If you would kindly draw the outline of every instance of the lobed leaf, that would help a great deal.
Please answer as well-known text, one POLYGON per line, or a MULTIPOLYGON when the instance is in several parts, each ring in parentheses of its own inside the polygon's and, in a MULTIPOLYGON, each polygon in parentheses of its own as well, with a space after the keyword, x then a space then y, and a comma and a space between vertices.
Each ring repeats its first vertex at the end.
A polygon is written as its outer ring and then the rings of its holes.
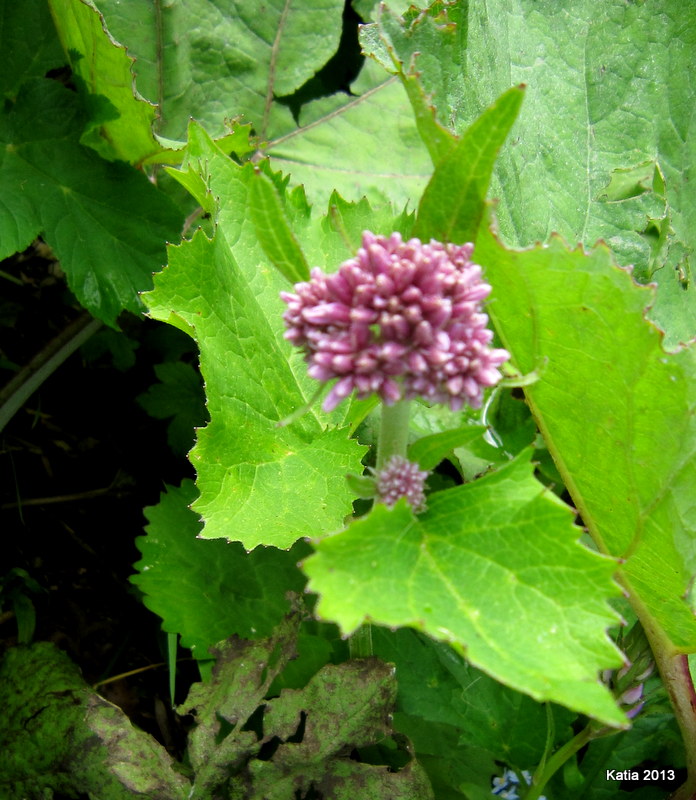
POLYGON ((604 631, 615 619, 605 600, 618 592, 611 579, 615 563, 578 545, 568 509, 533 479, 530 449, 500 469, 472 483, 430 495, 428 511, 416 518, 403 500, 390 510, 378 504, 367 517, 355 521, 344 531, 316 543, 316 552, 302 564, 309 579, 309 589, 319 595, 317 614, 337 622, 347 634, 367 621, 390 626, 413 626, 460 649, 471 663, 505 684, 540 700, 552 700, 618 727, 627 723, 604 685, 597 678, 598 671, 622 661, 604 631))
MULTIPOLYGON (((298 538, 337 528, 351 509, 351 496, 345 484, 345 473, 359 471, 362 448, 348 439, 346 429, 323 427, 328 422, 339 424, 343 418, 341 411, 321 419, 312 410, 290 425, 278 428, 276 424, 306 404, 315 391, 300 354, 293 354, 283 335, 281 290, 289 288, 286 280, 272 267, 260 245, 249 202, 253 182, 267 179, 249 164, 242 168, 223 155, 200 129, 194 127, 188 173, 198 171, 204 185, 209 186, 217 211, 217 229, 212 241, 199 231, 191 241, 170 249, 169 265, 156 279, 156 290, 145 297, 153 317, 171 322, 193 335, 199 344, 210 419, 209 425, 200 430, 191 458, 198 471, 198 485, 201 495, 194 507, 206 520, 202 536, 240 541, 250 550, 262 543, 288 549, 298 538), (308 505, 307 498, 317 498, 316 503, 308 505)), ((279 224, 288 225, 279 215, 279 224)))

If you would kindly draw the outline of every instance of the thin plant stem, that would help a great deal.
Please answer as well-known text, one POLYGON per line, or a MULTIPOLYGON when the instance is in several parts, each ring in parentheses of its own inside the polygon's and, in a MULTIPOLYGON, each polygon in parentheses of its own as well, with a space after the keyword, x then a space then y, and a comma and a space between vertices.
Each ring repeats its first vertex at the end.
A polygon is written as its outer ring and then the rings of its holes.
POLYGON ((562 767, 564 763, 590 741, 597 731, 591 722, 575 736, 561 747, 552 755, 546 761, 540 775, 535 775, 532 785, 524 796, 524 800, 538 800, 544 788, 553 775, 562 767))
POLYGON ((89 313, 84 313, 69 325, 28 363, 0 392, 0 432, 26 401, 60 365, 92 335, 102 326, 101 320, 93 319, 89 313))

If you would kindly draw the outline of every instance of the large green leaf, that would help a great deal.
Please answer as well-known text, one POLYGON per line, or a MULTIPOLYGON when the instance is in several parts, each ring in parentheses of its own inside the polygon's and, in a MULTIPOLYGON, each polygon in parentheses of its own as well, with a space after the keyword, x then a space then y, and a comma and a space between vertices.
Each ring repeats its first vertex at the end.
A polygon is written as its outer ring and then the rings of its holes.
POLYGON ((253 182, 269 179, 251 164, 240 167, 223 155, 196 125, 191 130, 189 174, 197 171, 209 188, 217 213, 217 229, 211 241, 200 230, 191 241, 170 249, 169 265, 155 280, 155 291, 146 296, 151 315, 181 327, 197 339, 201 354, 201 370, 205 381, 210 424, 200 431, 191 459, 198 471, 200 498, 193 506, 205 519, 204 537, 239 540, 250 550, 262 543, 288 549, 297 539, 337 528, 351 509, 351 497, 345 484, 345 473, 359 471, 362 448, 347 438, 347 428, 335 427, 346 412, 318 416, 314 410, 281 429, 276 424, 303 406, 312 395, 316 384, 306 376, 306 364, 283 338, 283 304, 278 293, 290 285, 269 262, 256 236, 264 231, 257 228, 249 205, 253 182))
POLYGON ((390 626, 411 626, 456 646, 474 664, 496 679, 539 700, 552 700, 619 727, 626 721, 597 677, 599 670, 621 662, 619 654, 606 636, 606 627, 616 620, 605 600, 618 592, 611 579, 615 562, 579 546, 570 510, 533 478, 529 450, 501 469, 469 484, 429 496, 427 512, 416 517, 402 500, 392 510, 378 504, 367 517, 354 521, 345 531, 317 542, 316 553, 303 562, 311 590, 319 594, 317 613, 336 622, 349 634, 367 620, 390 626))
POLYGON ((386 13, 363 33, 362 43, 370 55, 394 72, 394 61, 403 64, 410 80, 418 80, 421 100, 410 92, 416 114, 423 116, 422 97, 432 98, 440 122, 458 132, 512 84, 528 84, 525 106, 513 131, 513 147, 507 148, 497 163, 493 191, 501 200, 499 213, 502 236, 512 244, 525 245, 547 240, 553 231, 570 240, 592 244, 601 237, 611 246, 621 264, 634 264, 638 275, 661 284, 652 316, 667 332, 668 346, 696 336, 696 299, 690 264, 696 243, 696 196, 690 188, 696 161, 692 134, 696 104, 696 5, 667 0, 658 7, 619 0, 563 2, 556 0, 473 0, 447 8, 446 17, 440 4, 424 17, 409 13, 404 21, 386 13))
POLYGON ((169 487, 158 505, 144 510, 148 520, 147 535, 135 541, 143 557, 134 565, 138 572, 131 580, 144 592, 144 604, 162 618, 164 631, 181 634, 181 644, 191 649, 198 659, 210 659, 209 647, 234 634, 250 640, 267 636, 290 609, 287 591, 302 592, 305 580, 295 563, 309 548, 302 542, 289 552, 270 547, 259 547, 249 553, 238 543, 197 539, 203 525, 189 506, 199 495, 192 481, 184 481, 180 488, 169 487))
POLYGON ((54 81, 34 79, 25 83, 16 100, 0 117, 0 257, 5 257, 28 246, 36 236, 42 235, 61 261, 71 289, 85 308, 112 326, 122 309, 141 313, 138 293, 152 287, 152 272, 159 270, 165 258, 165 242, 179 237, 180 217, 170 200, 155 189, 146 178, 125 164, 106 162, 78 143, 86 118, 77 96, 54 81))
POLYGON ((453 130, 461 127, 463 121, 459 112, 465 85, 461 78, 460 66, 466 47, 467 23, 467 3, 446 4, 435 2, 426 10, 420 11, 412 6, 400 17, 392 8, 380 4, 376 15, 377 23, 361 26, 360 39, 364 52, 389 72, 398 75, 403 84, 414 111, 418 128, 434 163, 440 161, 456 141, 453 130))
POLYGON ((3 54, 3 68, 0 72, 0 96, 15 97, 22 82, 28 78, 43 77, 49 70, 62 66, 66 59, 56 35, 45 0, 27 0, 22 3, 3 3, 0 7, 0 50, 3 54))
POLYGON ((684 597, 696 571, 696 503, 696 348, 669 355, 663 350, 661 334, 643 318, 653 290, 635 285, 629 273, 614 266, 610 252, 603 246, 586 255, 580 248, 570 252, 557 237, 546 247, 516 253, 502 248, 487 229, 480 234, 476 252, 494 288, 501 288, 488 308, 505 345, 523 373, 541 367, 539 380, 524 389, 534 416, 586 526, 602 551, 625 560, 620 571, 645 627, 662 627, 677 653, 696 650, 696 620, 684 597))
POLYGON ((127 47, 136 60, 134 67, 138 90, 161 109, 160 133, 178 140, 184 137, 189 118, 194 117, 216 136, 225 131, 225 121, 242 115, 254 124, 261 139, 296 128, 288 109, 275 102, 276 98, 292 94, 314 75, 336 51, 341 33, 342 0, 325 0, 318 4, 312 0, 272 0, 261 5, 235 0, 190 0, 184 4, 144 3, 139 0, 100 0, 99 7, 113 36, 127 47))

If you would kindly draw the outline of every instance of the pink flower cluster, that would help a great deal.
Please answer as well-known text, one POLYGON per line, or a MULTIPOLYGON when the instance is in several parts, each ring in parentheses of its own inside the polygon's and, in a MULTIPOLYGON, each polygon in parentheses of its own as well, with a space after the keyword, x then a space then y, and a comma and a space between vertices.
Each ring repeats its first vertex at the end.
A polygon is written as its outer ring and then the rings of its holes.
POLYGON ((288 307, 283 317, 287 327, 285 338, 305 351, 311 377, 323 382, 338 378, 322 407, 328 412, 355 390, 360 399, 376 392, 388 406, 401 399, 421 397, 430 402, 448 404, 452 410, 458 410, 466 403, 477 409, 482 403, 483 388, 495 385, 501 376, 497 368, 510 357, 506 350, 489 348, 493 333, 487 328, 488 318, 480 306, 492 288, 482 280, 481 267, 470 261, 474 245, 445 245, 433 240, 427 245, 414 238, 404 243, 399 233, 386 237, 365 232, 357 256, 343 263, 335 274, 327 275, 317 268, 311 270, 311 281, 295 284, 295 293, 280 293, 288 307))
POLYGON ((421 471, 418 464, 411 462, 402 456, 394 455, 387 462, 383 468, 376 473, 377 499, 389 507, 393 506, 401 497, 405 497, 416 513, 425 510, 425 504, 424 483, 429 473, 425 471, 421 471))

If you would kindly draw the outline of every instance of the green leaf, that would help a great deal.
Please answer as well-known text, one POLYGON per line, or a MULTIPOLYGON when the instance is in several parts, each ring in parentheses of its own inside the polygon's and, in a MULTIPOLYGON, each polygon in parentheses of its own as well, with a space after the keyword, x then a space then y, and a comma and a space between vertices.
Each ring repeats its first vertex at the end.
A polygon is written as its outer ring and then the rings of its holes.
MULTIPOLYGON (((633 771, 642 763, 669 765, 667 769, 675 769, 683 765, 683 746, 678 727, 670 708, 666 705, 662 708, 657 707, 642 713, 636 718, 630 730, 590 742, 580 766, 581 774, 585 779, 576 795, 570 796, 589 797, 599 800, 617 800, 616 785, 605 779, 608 769, 633 771)), ((656 800, 662 800, 665 794, 665 788, 654 787, 656 800)), ((635 794, 626 792, 624 798, 628 800, 635 794)), ((672 784, 675 789, 678 785, 678 778, 672 784)))
POLYGON ((500 198, 500 226, 503 237, 512 244, 525 246, 548 239, 554 231, 570 242, 593 243, 600 238, 607 242, 621 265, 634 264, 638 274, 650 274, 659 283, 658 302, 650 316, 666 331, 669 348, 696 335, 695 301, 693 284, 679 294, 677 271, 683 253, 693 253, 696 247, 696 194, 691 187, 696 155, 690 135, 696 100, 696 5, 667 0, 657 9, 648 3, 579 0, 560 15, 554 0, 536 0, 480 2, 469 2, 468 28, 470 33, 461 68, 468 77, 463 116, 471 119, 512 83, 523 81, 529 86, 523 110, 514 130, 514 145, 501 154, 492 191, 500 198), (633 173, 652 163, 662 176, 664 187, 644 184, 649 191, 612 199, 608 190, 620 176, 633 173), (653 218, 664 219, 666 243, 655 264, 648 229, 653 218))
POLYGON ((290 610, 287 591, 302 592, 305 580, 296 564, 309 548, 301 543, 288 552, 260 546, 248 554, 239 543, 201 540, 198 536, 202 527, 199 517, 188 507, 199 495, 192 481, 184 481, 180 488, 168 487, 157 506, 146 508, 144 512, 148 520, 147 535, 135 541, 143 557, 134 565, 139 574, 130 578, 144 593, 144 604, 163 619, 163 630, 181 635, 181 644, 191 649, 195 657, 202 660, 210 659, 209 647, 234 634, 247 639, 265 638, 290 610))
POLYGON ((217 206, 217 229, 212 241, 199 231, 191 241, 170 249, 169 265, 156 279, 156 290, 145 297, 152 316, 172 323, 192 334, 199 344, 211 422, 200 431, 191 458, 198 471, 198 486, 202 496, 193 505, 206 521, 202 536, 241 541, 248 550, 262 543, 288 549, 297 539, 338 528, 351 509, 352 498, 345 484, 346 472, 360 472, 363 448, 347 438, 347 429, 324 426, 340 424, 346 411, 325 415, 314 409, 284 428, 276 424, 307 403, 316 391, 316 383, 306 376, 306 364, 284 339, 282 316, 285 306, 278 293, 288 287, 284 278, 271 265, 257 241, 249 207, 250 186, 258 177, 252 164, 240 167, 223 155, 198 127, 191 129, 200 158, 191 160, 186 169, 198 168, 217 206))
POLYGON ((389 203, 402 207, 420 194, 432 169, 427 151, 421 142, 403 88, 394 77, 387 76, 377 64, 366 62, 358 78, 351 86, 351 96, 338 95, 314 101, 303 106, 299 119, 300 128, 270 141, 267 150, 275 167, 291 173, 293 184, 303 184, 314 205, 325 205, 334 189, 349 201, 358 201, 365 195, 374 206, 389 203))
POLYGON ((461 139, 438 164, 421 198, 414 233, 422 239, 434 238, 440 241, 461 243, 474 241, 484 215, 484 203, 497 155, 518 115, 524 94, 522 86, 507 91, 467 129, 461 139))
POLYGON ((292 283, 309 280, 309 268, 305 258, 284 216, 275 186, 258 170, 250 185, 249 204, 250 217, 254 223, 259 242, 265 253, 277 269, 292 283))
POLYGON ((68 55, 74 75, 87 92, 106 99, 113 112, 102 123, 100 131, 84 140, 106 158, 116 157, 134 164, 139 164, 163 149, 154 136, 152 128, 156 117, 156 108, 134 92, 132 67, 134 59, 126 53, 126 48, 114 41, 105 28, 104 19, 90 0, 48 0, 60 40, 68 55))
POLYGON ((431 783, 436 798, 447 798, 447 800, 490 800, 491 792, 491 777, 499 768, 490 754, 480 748, 470 747, 458 741, 458 730, 452 726, 442 723, 434 723, 398 711, 393 715, 395 729, 409 738, 413 745, 419 762, 425 770, 431 783))
POLYGON ((277 103, 275 98, 292 94, 314 75, 337 50, 342 26, 343 0, 327 0, 319 5, 311 0, 298 0, 290 4, 282 0, 271 0, 260 7, 241 0, 190 0, 182 5, 142 3, 138 0, 100 0, 99 7, 113 36, 136 58, 135 68, 138 91, 150 100, 160 105, 162 118, 159 132, 172 139, 183 139, 190 117, 195 118, 216 136, 225 132, 225 120, 242 116, 253 123, 261 140, 296 128, 288 109, 277 103))
POLYGON ((152 287, 152 273, 160 268, 165 256, 164 241, 178 238, 180 217, 173 204, 142 175, 121 163, 108 163, 77 142, 85 119, 76 95, 53 81, 35 79, 25 84, 16 101, 0 118, 0 257, 5 257, 28 246, 40 233, 60 260, 72 291, 83 306, 112 326, 123 308, 139 314, 142 309, 137 293, 152 287))
POLYGON ((435 638, 453 643, 475 665, 496 679, 539 700, 552 700, 615 726, 626 725, 609 692, 597 679, 598 670, 620 663, 620 656, 606 636, 605 629, 615 619, 605 600, 618 592, 611 579, 616 564, 578 545, 569 509, 533 479, 530 450, 498 470, 470 484, 430 495, 428 511, 416 518, 402 500, 390 511, 381 504, 344 531, 316 543, 316 553, 303 562, 310 590, 319 594, 317 614, 337 622, 347 634, 367 620, 384 625, 417 627, 435 638))
POLYGON ((615 268, 609 251, 602 246, 587 254, 579 249, 570 252, 557 237, 547 247, 518 252, 503 249, 486 228, 481 229, 476 251, 495 290, 489 310, 505 346, 522 372, 532 371, 542 360, 547 362, 537 382, 525 388, 525 394, 548 447, 592 537, 602 551, 625 560, 619 572, 637 611, 642 608, 644 628, 662 627, 674 652, 692 652, 696 647, 696 619, 683 597, 696 571, 696 557, 693 488, 696 484, 696 348, 667 355, 659 332, 643 318, 653 290, 635 285, 627 271, 615 268))
MULTIPOLYGON (((395 664, 398 687, 397 709, 411 718, 434 724, 445 724, 451 727, 447 750, 454 759, 458 748, 478 748, 493 759, 522 770, 536 765, 544 755, 547 742, 547 711, 544 705, 537 703, 527 696, 504 686, 468 663, 448 645, 436 642, 407 628, 391 632, 384 628, 373 628, 373 639, 376 656, 395 664)), ((553 710, 556 727, 555 743, 562 743, 574 714, 556 706, 553 710)), ((429 749, 425 752, 438 754, 438 750, 429 749)))
POLYGON ((22 3, 9 3, 3 4, 0 23, 0 50, 3 54, 3 68, 0 74, 0 96, 14 99, 22 83, 28 78, 43 77, 49 71, 65 64, 66 59, 56 35, 50 13, 44 0, 27 0, 22 3))
POLYGON ((172 760, 165 750, 147 734, 133 727, 122 711, 92 691, 82 678, 77 668, 62 651, 49 642, 42 642, 29 647, 20 646, 9 649, 0 664, 0 700, 6 716, 0 735, 3 754, 0 770, 0 784, 7 800, 22 800, 27 797, 52 797, 54 791, 72 797, 83 794, 108 800, 127 800, 135 795, 181 799, 188 796, 190 785, 173 767, 172 760))
POLYGON ((457 447, 469 444, 482 437, 485 432, 485 427, 467 425, 458 428, 422 437, 408 447, 408 459, 419 464, 422 470, 432 470, 457 447))

